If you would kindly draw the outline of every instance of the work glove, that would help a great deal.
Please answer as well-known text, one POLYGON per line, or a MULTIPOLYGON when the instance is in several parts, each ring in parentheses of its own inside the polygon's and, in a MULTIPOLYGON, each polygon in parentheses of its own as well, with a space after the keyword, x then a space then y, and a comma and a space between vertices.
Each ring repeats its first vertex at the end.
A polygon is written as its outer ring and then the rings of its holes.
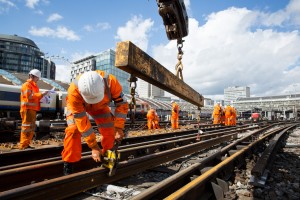
POLYGON ((100 159, 101 151, 101 150, 97 144, 96 146, 92 148, 92 158, 93 158, 95 162, 101 162, 101 157, 100 159))
POLYGON ((122 138, 123 140, 124 134, 124 133, 122 129, 120 128, 115 127, 115 140, 119 142, 121 142, 122 138))

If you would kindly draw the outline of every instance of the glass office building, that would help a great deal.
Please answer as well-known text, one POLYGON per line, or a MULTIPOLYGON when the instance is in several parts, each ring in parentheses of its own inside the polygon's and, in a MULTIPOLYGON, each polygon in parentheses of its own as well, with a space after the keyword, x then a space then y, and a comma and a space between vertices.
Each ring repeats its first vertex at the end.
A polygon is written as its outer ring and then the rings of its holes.
POLYGON ((50 62, 42 57, 44 55, 33 41, 29 39, 15 35, 8 35, 0 34, 0 68, 9 72, 13 72, 26 73, 33 69, 39 69, 42 73, 42 77, 51 79, 55 79, 55 73, 56 67, 54 63, 50 61, 50 62))
POLYGON ((126 94, 130 94, 128 78, 131 76, 128 73, 122 70, 115 67, 115 51, 111 49, 104 51, 96 55, 89 56, 87 57, 74 62, 71 71, 71 81, 72 81, 80 74, 86 71, 97 70, 101 70, 113 75, 117 78, 121 85, 122 85, 123 91, 126 94))

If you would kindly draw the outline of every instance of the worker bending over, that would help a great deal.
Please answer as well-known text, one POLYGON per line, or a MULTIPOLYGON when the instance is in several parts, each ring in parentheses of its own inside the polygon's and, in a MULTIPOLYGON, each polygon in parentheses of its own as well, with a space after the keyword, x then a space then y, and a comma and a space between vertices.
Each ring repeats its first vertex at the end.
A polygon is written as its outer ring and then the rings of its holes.
POLYGON ((147 122, 148 130, 155 129, 155 110, 152 108, 148 110, 147 117, 147 122))
POLYGON ((123 130, 128 110, 128 103, 123 97, 122 87, 116 77, 110 74, 105 74, 104 71, 97 70, 87 72, 76 78, 70 85, 68 89, 67 102, 67 113, 66 117, 68 126, 65 130, 64 149, 62 152, 62 158, 64 162, 64 174, 66 175, 73 172, 73 164, 81 159, 82 146, 81 145, 81 137, 83 137, 88 146, 92 149, 92 157, 96 162, 100 162, 100 156, 105 154, 106 151, 113 148, 115 140, 121 141, 124 136, 123 130), (102 151, 97 143, 95 133, 88 117, 87 113, 94 119, 102 138, 101 141, 102 151), (108 104, 113 100, 116 106, 115 113, 112 114, 108 104))

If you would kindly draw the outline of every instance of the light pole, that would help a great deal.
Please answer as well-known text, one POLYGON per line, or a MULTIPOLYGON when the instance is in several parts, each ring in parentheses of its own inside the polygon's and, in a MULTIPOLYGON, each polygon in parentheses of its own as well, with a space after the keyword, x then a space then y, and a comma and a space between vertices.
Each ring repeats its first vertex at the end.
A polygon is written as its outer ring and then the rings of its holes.
MULTIPOLYGON (((44 54, 41 56, 43 58, 42 63, 43 61, 42 66, 42 77, 44 77, 44 70, 45 64, 46 56, 48 53, 49 52, 45 53, 46 54, 42 53, 44 54)), ((47 63, 47 65, 48 65, 48 64, 47 63)))

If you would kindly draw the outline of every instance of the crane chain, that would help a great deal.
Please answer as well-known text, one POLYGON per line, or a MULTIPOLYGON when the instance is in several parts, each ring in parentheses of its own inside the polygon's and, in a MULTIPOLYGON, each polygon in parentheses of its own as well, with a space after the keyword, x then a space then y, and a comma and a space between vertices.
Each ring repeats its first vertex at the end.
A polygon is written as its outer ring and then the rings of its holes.
POLYGON ((135 76, 131 74, 130 78, 128 79, 130 90, 131 98, 129 103, 130 117, 131 123, 131 125, 132 127, 135 122, 136 105, 136 101, 135 96, 136 92, 135 90, 137 86, 136 81, 138 80, 135 76))
POLYGON ((177 39, 177 45, 178 53, 177 57, 178 61, 175 67, 176 72, 176 76, 183 81, 183 76, 182 71, 183 69, 183 65, 181 60, 182 60, 183 53, 182 49, 184 40, 183 41, 181 37, 180 39, 177 39))

